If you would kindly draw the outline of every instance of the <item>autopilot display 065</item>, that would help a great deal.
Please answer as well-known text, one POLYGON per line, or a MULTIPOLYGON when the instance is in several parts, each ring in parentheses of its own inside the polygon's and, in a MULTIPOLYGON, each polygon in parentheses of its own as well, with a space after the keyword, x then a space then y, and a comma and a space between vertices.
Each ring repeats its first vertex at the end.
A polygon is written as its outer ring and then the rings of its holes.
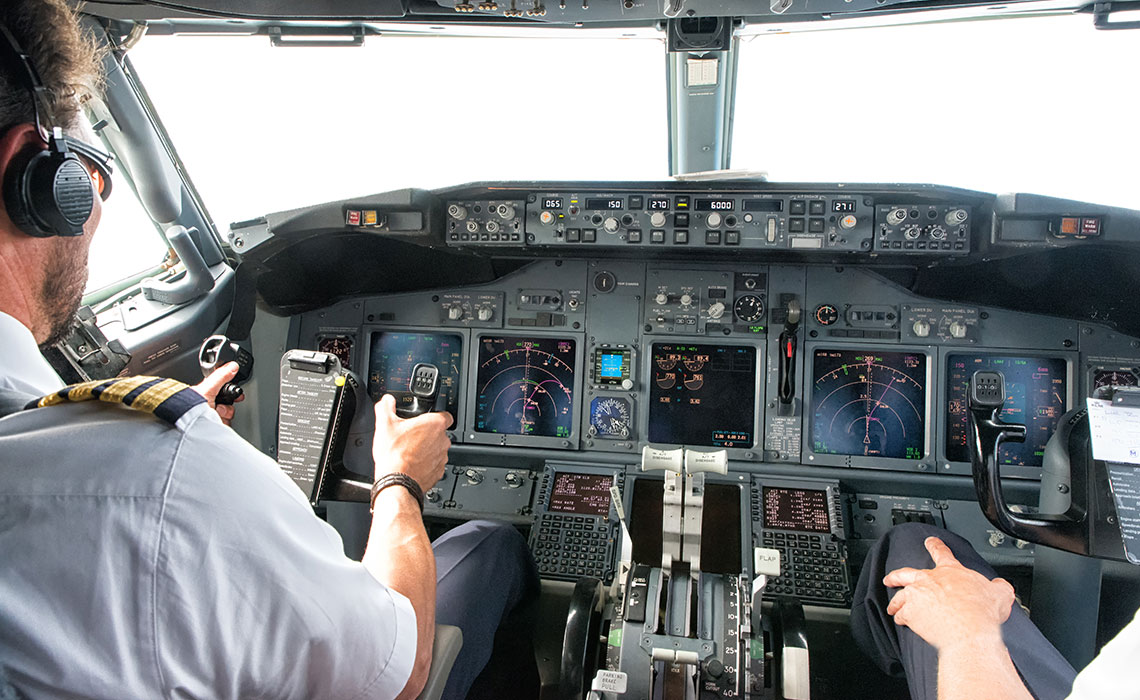
POLYGON ((755 443, 755 418, 757 351, 752 346, 654 343, 652 349, 653 382, 650 386, 649 441, 657 443, 703 446, 749 448, 755 443))
POLYGON ((571 338, 486 336, 479 339, 476 403, 473 428, 478 432, 568 438, 573 433, 575 366, 575 340, 571 338))

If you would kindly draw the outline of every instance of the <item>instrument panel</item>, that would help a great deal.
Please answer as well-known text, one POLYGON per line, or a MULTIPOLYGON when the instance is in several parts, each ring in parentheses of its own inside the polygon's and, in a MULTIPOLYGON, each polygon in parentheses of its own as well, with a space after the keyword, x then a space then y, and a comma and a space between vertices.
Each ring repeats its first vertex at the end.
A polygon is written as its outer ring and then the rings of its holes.
MULTIPOLYGON (((977 369, 1000 369, 1008 389, 1004 418, 1028 424, 1028 441, 1004 446, 1000 456, 1004 476, 1039 479, 1044 448, 1060 417, 1101 384, 1137 382, 1140 372, 1140 342, 1104 327, 1052 316, 946 303, 913 295, 872 270, 856 266, 649 262, 589 258, 534 261, 489 285, 380 296, 346 302, 298 317, 295 330, 300 347, 314 347, 335 337, 351 368, 366 379, 373 398, 390 391, 400 398, 414 364, 431 361, 443 370, 445 403, 455 418, 451 434, 455 444, 554 450, 573 460, 607 452, 637 463, 645 447, 723 454, 731 470, 770 463, 959 475, 970 474, 965 438, 965 384, 977 369), (804 312, 792 335, 792 362, 780 338, 789 327, 788 310, 797 304, 804 312)), ((690 201, 693 213, 743 211, 739 200, 731 210, 690 201)))

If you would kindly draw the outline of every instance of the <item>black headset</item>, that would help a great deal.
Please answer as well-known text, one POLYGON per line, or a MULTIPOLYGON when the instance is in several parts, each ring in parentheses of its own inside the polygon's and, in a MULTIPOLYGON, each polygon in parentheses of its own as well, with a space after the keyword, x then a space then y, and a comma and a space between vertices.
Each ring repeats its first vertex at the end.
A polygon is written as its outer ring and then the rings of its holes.
POLYGON ((92 146, 64 135, 52 116, 46 89, 27 54, 7 27, 0 23, 0 32, 9 51, 22 71, 13 64, 13 69, 21 74, 33 99, 36 129, 47 145, 47 149, 28 148, 12 158, 4 175, 2 187, 5 208, 12 222, 25 233, 33 237, 81 236, 94 208, 94 199, 97 194, 105 200, 110 193, 111 155, 92 146), (101 183, 98 193, 87 165, 80 156, 98 172, 101 183), (45 135, 41 120, 41 109, 53 128, 45 135))

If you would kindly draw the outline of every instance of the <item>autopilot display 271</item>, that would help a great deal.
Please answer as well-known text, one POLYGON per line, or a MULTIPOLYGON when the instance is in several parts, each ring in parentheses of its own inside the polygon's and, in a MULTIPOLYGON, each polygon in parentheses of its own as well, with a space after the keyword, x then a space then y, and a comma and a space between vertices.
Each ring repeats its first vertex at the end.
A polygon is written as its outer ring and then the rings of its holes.
POLYGON ((701 446, 747 448, 754 445, 757 355, 756 349, 750 346, 654 343, 652 347, 653 382, 650 387, 649 428, 649 442, 701 446))
POLYGON ((575 339, 546 337, 485 336, 479 339, 476 401, 475 406, 474 427, 477 432, 552 437, 569 437, 573 433, 575 366, 575 339))
POLYGON ((977 354, 951 354, 948 358, 947 386, 946 458, 951 461, 969 462, 967 392, 970 379, 979 370, 998 371, 1003 374, 1006 393, 1001 419, 1009 423, 1024 424, 1028 430, 1024 443, 1004 443, 998 453, 999 464, 1015 466, 1041 467, 1045 448, 1067 406, 1067 367, 1064 358, 977 354))
POLYGON ((459 335, 447 333, 377 332, 372 335, 367 379, 369 394, 375 401, 388 392, 395 397, 398 405, 411 402, 412 396, 408 389, 412 370, 419 363, 433 364, 440 369, 440 394, 443 404, 454 419, 458 418, 458 384, 462 359, 462 340, 459 335))
POLYGON ((927 442, 927 355, 917 352, 854 349, 841 350, 819 348, 814 351, 812 368, 811 407, 811 443, 814 453, 917 460, 925 457, 927 442))

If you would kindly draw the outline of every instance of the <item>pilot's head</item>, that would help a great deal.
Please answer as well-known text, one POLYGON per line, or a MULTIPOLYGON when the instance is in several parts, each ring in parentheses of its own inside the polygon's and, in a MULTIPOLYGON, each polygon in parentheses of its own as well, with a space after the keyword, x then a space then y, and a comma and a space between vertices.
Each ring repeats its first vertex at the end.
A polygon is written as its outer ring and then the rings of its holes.
MULTIPOLYGON (((94 195, 90 215, 81 227, 82 235, 49 235, 36 222, 44 219, 33 216, 33 223, 16 223, 26 219, 26 209, 10 196, 32 157, 48 150, 47 132, 58 126, 68 138, 84 143, 97 143, 82 110, 82 101, 97 91, 101 79, 99 55, 92 39, 81 31, 74 11, 62 0, 3 0, 0 4, 0 23, 16 42, 0 35, 0 182, 4 182, 4 197, 0 198, 0 309, 28 326, 41 346, 60 339, 79 303, 86 284, 88 249, 101 215, 100 191, 102 174, 90 157, 79 154, 79 162, 91 175, 94 195), (18 52, 26 52, 43 88, 37 93, 18 52)), ((35 183, 52 182, 41 175, 25 182, 35 183)), ((71 186, 76 186, 77 178, 63 178, 71 186)), ((27 191, 42 191, 45 187, 28 187, 27 191)), ((79 170, 73 165, 63 175, 79 170)))

